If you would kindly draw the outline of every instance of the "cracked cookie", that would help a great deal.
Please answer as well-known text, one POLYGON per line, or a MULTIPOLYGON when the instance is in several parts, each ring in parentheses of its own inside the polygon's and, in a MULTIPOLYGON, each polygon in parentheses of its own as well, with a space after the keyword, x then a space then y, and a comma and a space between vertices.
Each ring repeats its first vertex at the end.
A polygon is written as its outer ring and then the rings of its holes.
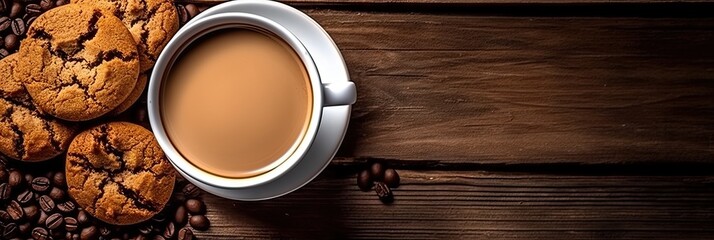
POLYGON ((37 107, 49 114, 65 120, 76 121, 84 121, 99 117, 114 109, 126 99, 134 88, 139 74, 139 65, 137 47, 130 33, 118 18, 97 8, 86 5, 68 4, 48 11, 39 16, 29 28, 26 39, 22 41, 19 53, 23 61, 19 62, 17 78, 22 80, 37 107))
POLYGON ((148 219, 161 211, 169 199, 174 186, 175 173, 151 132, 141 126, 125 122, 112 122, 95 127, 78 134, 69 146, 66 161, 66 177, 70 194, 82 208, 97 218, 110 224, 125 225, 137 223, 148 219))
POLYGON ((130 31, 138 45, 141 72, 145 72, 152 68, 161 51, 177 31, 179 27, 178 13, 171 0, 72 0, 73 3, 91 4, 112 13, 119 18, 130 31))
POLYGON ((66 150, 73 135, 73 128, 39 111, 34 105, 21 83, 17 81, 13 75, 17 61, 18 54, 12 54, 0 61, 0 107, 0 152, 10 157, 24 161, 42 161, 55 157, 66 150))

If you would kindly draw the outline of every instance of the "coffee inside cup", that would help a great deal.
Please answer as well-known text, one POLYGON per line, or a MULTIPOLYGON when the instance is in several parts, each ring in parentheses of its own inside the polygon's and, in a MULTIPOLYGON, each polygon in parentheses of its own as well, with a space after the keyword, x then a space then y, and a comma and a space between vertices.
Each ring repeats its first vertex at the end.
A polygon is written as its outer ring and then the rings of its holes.
POLYGON ((313 110, 313 95, 309 76, 303 63, 295 51, 281 39, 269 33, 257 29, 243 28, 229 28, 208 33, 191 43, 176 59, 162 85, 160 107, 162 121, 170 141, 185 159, 202 170, 217 175, 230 178, 245 178, 265 173, 278 165, 296 149, 305 135, 313 110))

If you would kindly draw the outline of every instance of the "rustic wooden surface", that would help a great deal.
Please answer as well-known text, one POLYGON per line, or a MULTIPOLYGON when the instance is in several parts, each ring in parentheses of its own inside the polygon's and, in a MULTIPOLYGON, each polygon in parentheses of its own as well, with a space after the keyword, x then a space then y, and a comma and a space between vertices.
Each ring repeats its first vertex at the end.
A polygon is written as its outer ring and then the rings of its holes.
MULTIPOLYGON (((272 238, 337 239, 354 238, 395 239, 714 239, 714 36, 714 8, 713 4, 647 3, 643 1, 600 1, 548 0, 530 1, 398 0, 371 4, 367 1, 287 0, 323 25, 341 49, 358 89, 358 99, 345 143, 330 167, 316 181, 288 196, 261 202, 236 202, 205 195, 213 228, 198 235, 207 239, 272 238), (354 173, 370 161, 384 161, 398 168, 404 184, 395 190, 396 200, 392 205, 381 204, 373 193, 360 192, 355 185, 354 173), (530 3, 537 4, 536 11, 528 11, 530 3)), ((188 2, 216 3, 212 0, 193 0, 188 2)))

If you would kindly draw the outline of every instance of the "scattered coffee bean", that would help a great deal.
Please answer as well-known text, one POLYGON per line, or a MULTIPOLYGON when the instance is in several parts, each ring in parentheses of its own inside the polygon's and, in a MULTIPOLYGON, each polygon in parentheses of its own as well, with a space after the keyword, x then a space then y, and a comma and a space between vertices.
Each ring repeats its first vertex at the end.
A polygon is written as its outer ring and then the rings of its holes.
POLYGON ((36 20, 37 16, 30 16, 30 17, 25 19, 26 24, 29 29, 29 25, 30 27, 32 23, 36 20))
POLYGON ((50 9, 54 7, 54 2, 51 0, 41 0, 40 3, 40 5, 43 11, 45 11, 50 9))
POLYGON ((185 197, 190 198, 196 198, 200 196, 201 192, 201 190, 193 184, 189 183, 183 187, 182 191, 185 197))
POLYGON ((206 230, 209 228, 210 224, 209 220, 203 215, 194 215, 190 217, 189 222, 190 226, 197 230, 206 230))
POLYGON ((166 221, 166 216, 164 212, 161 212, 157 214, 151 219, 153 222, 160 223, 164 223, 162 222, 166 221))
POLYGON ((55 207, 55 203, 50 197, 46 195, 42 195, 38 200, 41 210, 47 213, 50 213, 55 207))
POLYGON ((20 224, 18 225, 18 229, 21 235, 25 235, 30 232, 31 227, 32 227, 30 223, 28 222, 26 223, 20 224))
POLYGON ((82 229, 82 230, 80 234, 80 239, 83 240, 89 240, 97 238, 99 234, 98 230, 96 226, 89 226, 89 227, 82 229))
POLYGON ((40 211, 37 206, 33 205, 29 205, 31 206, 24 207, 23 210, 25 213, 25 219, 31 222, 36 220, 40 215, 40 211))
POLYGON ((89 215, 86 211, 82 210, 83 211, 79 211, 76 220, 77 218, 77 224, 80 226, 85 226, 85 225, 90 223, 90 220, 89 215))
POLYGON ((13 220, 17 221, 23 218, 24 216, 24 211, 20 204, 17 201, 13 200, 12 200, 8 206, 6 211, 7 211, 11 218, 13 220))
POLYGON ((6 0, 0 0, 0 14, 4 13, 7 8, 6 0))
POLYGON ((26 26, 24 20, 21 18, 15 18, 12 23, 11 26, 11 28, 14 34, 18 35, 22 35, 25 34, 26 28, 26 26))
POLYGON ((185 24, 188 20, 189 19, 189 15, 184 5, 176 5, 177 13, 178 13, 179 21, 181 25, 185 24))
POLYGON ((173 238, 176 233, 175 232, 175 226, 173 222, 169 222, 166 226, 163 232, 163 236, 164 238, 169 239, 173 238))
POLYGON ((10 53, 5 49, 0 49, 0 59, 7 57, 10 53))
POLYGON ((31 183, 34 178, 32 175, 33 174, 26 173, 28 174, 24 174, 23 177, 25 183, 31 184, 31 183))
POLYGON ((56 6, 60 6, 64 5, 68 3, 68 1, 64 0, 57 0, 55 3, 56 6))
POLYGON ((396 188, 398 187, 400 182, 400 178, 396 170, 389 168, 391 169, 387 169, 384 174, 384 183, 391 188, 396 188))
POLYGON ((359 172, 357 178, 357 184, 360 190, 364 191, 368 191, 372 188, 373 184, 373 182, 371 176, 370 171, 366 170, 362 170, 364 171, 359 172))
POLYGON ((18 227, 16 223, 9 223, 7 224, 6 224, 3 230, 3 238, 5 239, 9 239, 13 238, 18 235, 19 231, 18 227))
POLYGON ((0 17, 0 31, 3 31, 10 27, 11 23, 11 19, 3 16, 4 17, 0 17))
POLYGON ((110 230, 107 226, 103 226, 99 228, 99 232, 101 236, 105 236, 105 237, 110 235, 112 233, 111 228, 110 230))
POLYGON ((48 217, 48 214, 43 211, 40 211, 40 216, 39 216, 37 221, 35 222, 39 225, 43 225, 46 224, 46 221, 48 217))
POLYGON ((34 178, 31 182, 32 189, 36 191, 37 192, 44 192, 48 190, 50 186, 50 180, 45 177, 36 177, 38 178, 34 178))
POLYGON ((11 221, 12 219, 8 212, 4 210, 0 210, 0 222, 4 222, 6 223, 11 221))
POLYGON ((184 206, 182 206, 184 205, 180 206, 176 209, 174 219, 175 223, 181 226, 185 225, 187 222, 188 213, 187 212, 184 206))
POLYGON ((9 199, 10 198, 12 193, 12 189, 10 185, 6 183, 2 183, 1 185, 0 183, 0 199, 5 200, 9 199))
POLYGON ((38 4, 28 4, 25 8, 25 12, 30 15, 36 16, 42 13, 42 7, 38 4))
POLYGON ((385 183, 379 182, 375 184, 375 191, 380 200, 385 203, 391 203, 393 200, 393 195, 391 191, 388 186, 385 183))
POLYGON ((195 4, 187 4, 185 7, 186 10, 188 14, 189 18, 192 18, 199 14, 200 12, 198 8, 195 4))
POLYGON ((50 237, 49 232, 45 229, 41 227, 37 227, 32 230, 32 237, 36 240, 43 240, 50 239, 50 237))
MULTIPOLYGON (((34 199, 34 193, 28 190, 23 191, 25 192, 20 193, 17 197, 17 201, 23 205, 27 205, 30 201, 34 199)), ((0 189, 2 188, 1 186, 0 189)), ((1 189, 0 191, 2 191, 1 189)))
POLYGON ((72 202, 71 201, 67 201, 56 205, 60 212, 68 213, 73 211, 76 209, 76 205, 72 202))
POLYGON ((14 170, 10 172, 10 173, 8 181, 9 186, 13 187, 14 188, 22 184, 23 180, 23 174, 16 170, 14 170))
POLYGON ((194 237, 193 231, 189 228, 185 227, 178 231, 178 240, 192 240, 194 237))
POLYGON ((55 173, 52 179, 52 183, 54 186, 61 187, 66 187, 66 181, 65 174, 62 172, 59 172, 55 173))
POLYGON ((384 168, 382 164, 380 163, 373 163, 370 169, 371 176, 374 181, 382 181, 382 180, 384 176, 384 168))
POLYGON ((10 12, 8 16, 11 18, 14 18, 20 16, 22 12, 23 8, 21 4, 19 2, 15 1, 12 6, 10 10, 10 12))
MULTIPOLYGON (((45 225, 48 229, 53 230, 58 228, 62 226, 65 224, 64 217, 59 213, 55 213, 49 216, 48 216, 45 222, 45 225)), ((66 230, 70 231, 69 229, 66 230)))
POLYGON ((202 201, 194 199, 188 199, 185 204, 186 208, 190 214, 205 214, 205 206, 202 201))
POLYGON ((54 187, 50 190, 49 197, 56 201, 63 200, 65 197, 65 192, 62 190, 56 187, 54 187))
POLYGON ((63 220, 65 224, 65 230, 71 232, 73 232, 77 230, 78 228, 78 224, 76 218, 70 217, 65 217, 63 220))

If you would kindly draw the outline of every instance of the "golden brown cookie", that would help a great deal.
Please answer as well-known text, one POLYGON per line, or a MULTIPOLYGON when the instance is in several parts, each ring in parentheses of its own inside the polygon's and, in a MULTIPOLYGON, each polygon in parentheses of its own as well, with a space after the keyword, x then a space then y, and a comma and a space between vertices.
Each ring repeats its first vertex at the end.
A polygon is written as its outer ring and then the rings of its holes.
POLYGON ((73 128, 37 110, 21 83, 14 78, 15 67, 17 63, 17 54, 12 54, 0 61, 0 111, 1 115, 0 122, 0 152, 12 158, 27 161, 40 161, 52 158, 66 150, 73 135, 73 128))
POLYGON ((69 192, 76 202, 88 212, 97 218, 108 223, 120 225, 134 224, 148 219, 163 209, 169 199, 173 189, 175 178, 175 173, 151 132, 141 126, 125 122, 112 122, 95 127, 78 134, 69 146, 66 161, 66 173, 69 192))
POLYGON ((26 39, 22 41, 19 52, 20 58, 17 77, 22 80, 36 105, 45 112, 62 119, 73 121, 83 121, 99 117, 114 109, 127 98, 137 82, 139 71, 139 64, 136 45, 130 33, 118 18, 97 8, 86 5, 68 4, 48 11, 39 16, 29 28, 26 39))
POLYGON ((120 114, 130 108, 141 96, 146 86, 148 79, 147 73, 143 73, 145 74, 140 74, 139 78, 133 90, 130 94, 120 105, 110 112, 110 114, 115 115, 120 114))
POLYGON ((119 17, 132 34, 139 47, 139 55, 141 72, 145 72, 152 68, 161 51, 166 45, 170 39, 177 31, 179 27, 178 13, 171 0, 72 0, 73 3, 91 4, 108 11, 119 17))

